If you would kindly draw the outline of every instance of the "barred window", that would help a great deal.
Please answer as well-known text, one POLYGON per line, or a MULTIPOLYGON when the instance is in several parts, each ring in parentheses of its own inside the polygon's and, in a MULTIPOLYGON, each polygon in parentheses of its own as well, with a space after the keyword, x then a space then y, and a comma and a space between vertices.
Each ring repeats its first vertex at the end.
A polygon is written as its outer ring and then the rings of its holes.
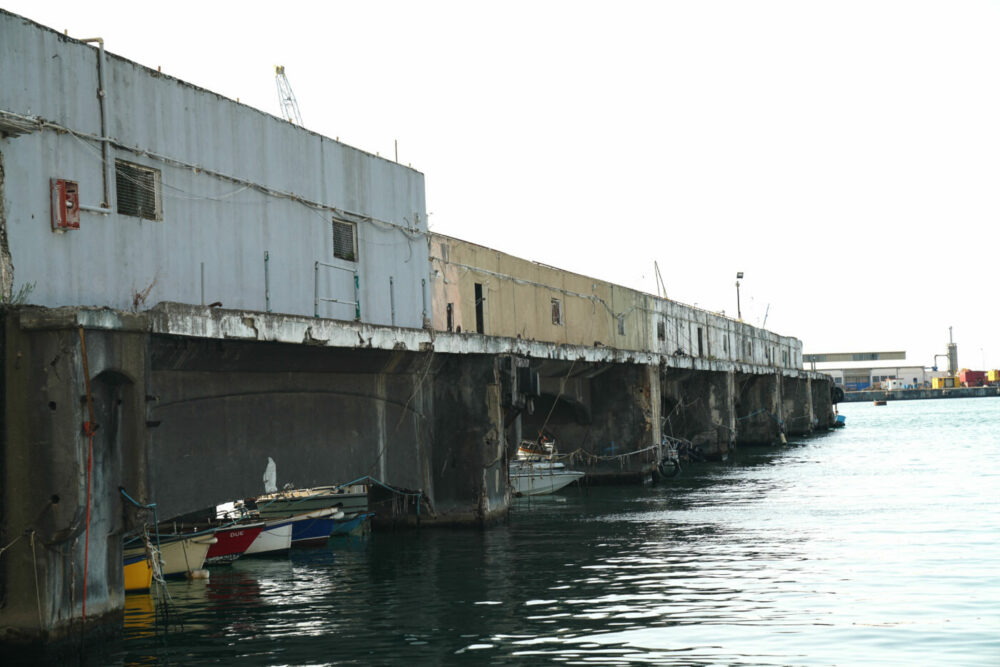
POLYGON ((151 220, 162 220, 161 195, 161 171, 119 160, 115 160, 116 182, 116 201, 118 213, 151 220))
POLYGON ((551 298, 551 307, 552 323, 555 325, 563 325, 563 318, 561 305, 561 301, 556 298, 551 298))
POLYGON ((357 261, 356 238, 356 227, 355 223, 333 220, 333 250, 334 257, 350 261, 357 261))

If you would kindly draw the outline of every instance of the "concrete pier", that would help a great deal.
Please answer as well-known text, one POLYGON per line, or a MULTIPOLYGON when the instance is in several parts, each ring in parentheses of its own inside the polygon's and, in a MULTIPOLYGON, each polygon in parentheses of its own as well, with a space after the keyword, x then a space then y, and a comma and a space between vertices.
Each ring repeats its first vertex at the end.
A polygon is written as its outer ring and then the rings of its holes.
POLYGON ((508 466, 520 440, 551 431, 570 464, 594 482, 640 482, 654 477, 666 436, 687 441, 706 458, 722 459, 741 443, 769 443, 829 426, 832 416, 828 377, 802 370, 801 341, 707 310, 429 232, 423 173, 319 135, 0 9, 0 462, 0 644, 50 645, 119 629, 123 603, 122 538, 151 521, 150 504, 162 519, 262 493, 264 472, 273 460, 280 488, 338 484, 369 475, 407 495, 372 497, 378 521, 400 525, 485 526, 506 517, 511 501, 508 466))
MULTIPOLYGON (((142 504, 155 503, 161 519, 262 492, 262 475, 269 458, 277 463, 278 485, 306 486, 341 483, 366 474, 421 494, 420 525, 485 525, 505 517, 511 500, 506 468, 519 439, 543 430, 557 434, 560 452, 576 451, 572 464, 595 481, 641 481, 655 471, 661 435, 690 439, 710 457, 722 458, 738 443, 776 442, 782 419, 792 434, 828 427, 831 410, 825 376, 716 362, 469 335, 413 330, 164 303, 140 315, 104 309, 19 307, 2 310, 2 536, 0 640, 16 644, 50 642, 117 627, 122 611, 122 537, 152 518, 124 499, 121 490, 142 504)), ((402 516, 381 515, 384 520, 417 524, 415 505, 402 516)))

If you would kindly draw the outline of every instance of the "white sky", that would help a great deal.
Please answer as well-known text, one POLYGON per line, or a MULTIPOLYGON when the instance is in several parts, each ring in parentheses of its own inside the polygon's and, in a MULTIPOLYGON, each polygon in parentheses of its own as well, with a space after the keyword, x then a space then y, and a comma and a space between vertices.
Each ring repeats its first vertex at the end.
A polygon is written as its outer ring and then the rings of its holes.
POLYGON ((736 314, 735 272, 745 272, 740 291, 744 320, 802 340, 806 352, 906 350, 908 363, 929 365, 945 348, 952 325, 961 367, 1000 367, 1000 309, 995 300, 1000 175, 1000 1, 838 1, 529 2, 173 2, 154 5, 94 0, 0 0, 4 8, 76 37, 103 37, 109 51, 280 116, 273 67, 284 64, 307 128, 389 158, 398 139, 400 160, 425 173, 431 229, 517 255, 655 293, 653 262, 657 260, 671 299, 736 314))

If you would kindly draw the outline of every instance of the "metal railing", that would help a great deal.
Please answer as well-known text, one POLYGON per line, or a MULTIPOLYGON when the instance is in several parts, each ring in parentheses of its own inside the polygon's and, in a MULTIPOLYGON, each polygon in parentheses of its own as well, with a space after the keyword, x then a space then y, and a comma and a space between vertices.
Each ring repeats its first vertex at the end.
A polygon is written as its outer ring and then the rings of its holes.
POLYGON ((361 309, 359 297, 359 278, 357 269, 350 269, 317 261, 314 262, 314 317, 319 319, 319 302, 325 302, 352 305, 355 307, 355 320, 360 322, 361 316, 361 309), (331 298, 322 298, 319 296, 320 290, 320 267, 324 267, 344 271, 353 274, 354 302, 331 298))

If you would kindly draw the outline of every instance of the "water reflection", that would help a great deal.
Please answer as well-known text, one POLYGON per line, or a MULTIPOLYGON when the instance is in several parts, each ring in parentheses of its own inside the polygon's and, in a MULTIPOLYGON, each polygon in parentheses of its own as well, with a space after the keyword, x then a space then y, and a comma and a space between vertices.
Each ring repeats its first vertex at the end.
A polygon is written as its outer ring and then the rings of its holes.
MULTIPOLYGON (((726 465, 693 466, 667 487, 579 488, 560 497, 517 504, 508 524, 484 531, 423 531, 383 534, 277 560, 241 561, 213 571, 209 582, 175 582, 167 586, 183 624, 160 643, 149 627, 150 612, 138 602, 127 618, 124 663, 150 656, 183 663, 238 660, 244 664, 308 664, 342 662, 432 664, 456 660, 498 665, 557 661, 572 664, 802 664, 914 662, 986 663, 1000 652, 1000 543, 1000 514, 995 492, 1000 456, 991 434, 974 448, 981 423, 941 460, 938 428, 920 417, 902 420, 914 426, 874 432, 852 416, 848 430, 788 447, 746 449, 726 465)), ((959 418, 951 425, 953 442, 963 426, 959 418)))

